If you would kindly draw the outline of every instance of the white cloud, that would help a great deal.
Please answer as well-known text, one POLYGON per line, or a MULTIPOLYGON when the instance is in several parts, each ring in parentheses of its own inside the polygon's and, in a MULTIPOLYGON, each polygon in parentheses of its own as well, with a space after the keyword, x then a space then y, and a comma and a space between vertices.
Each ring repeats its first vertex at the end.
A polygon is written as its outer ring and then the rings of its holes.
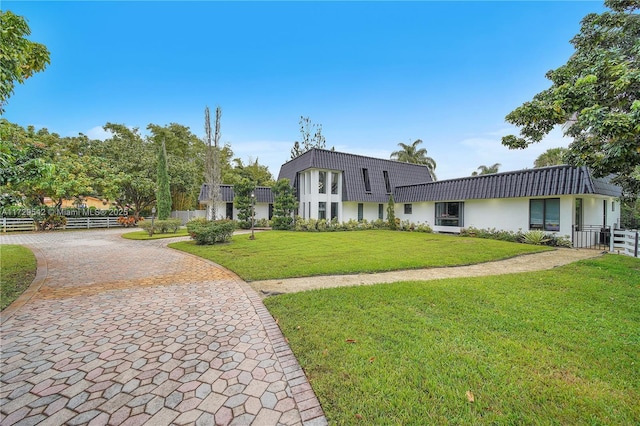
POLYGON ((105 131, 102 126, 97 126, 88 130, 88 131, 84 133, 91 139, 104 140, 110 138, 112 134, 108 131, 105 131))

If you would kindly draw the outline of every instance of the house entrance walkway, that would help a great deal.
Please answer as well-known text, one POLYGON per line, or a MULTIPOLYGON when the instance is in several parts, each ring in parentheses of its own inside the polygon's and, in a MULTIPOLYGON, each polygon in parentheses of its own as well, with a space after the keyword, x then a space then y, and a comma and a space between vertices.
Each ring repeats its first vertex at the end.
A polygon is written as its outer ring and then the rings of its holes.
POLYGON ((250 425, 325 425, 326 421, 317 399, 288 345, 257 294, 235 275, 205 260, 166 248, 166 240, 132 241, 120 238, 125 229, 0 235, 0 244, 24 244, 33 250, 38 259, 38 274, 31 288, 2 314, 0 373, 0 425, 104 425, 235 424, 250 425))

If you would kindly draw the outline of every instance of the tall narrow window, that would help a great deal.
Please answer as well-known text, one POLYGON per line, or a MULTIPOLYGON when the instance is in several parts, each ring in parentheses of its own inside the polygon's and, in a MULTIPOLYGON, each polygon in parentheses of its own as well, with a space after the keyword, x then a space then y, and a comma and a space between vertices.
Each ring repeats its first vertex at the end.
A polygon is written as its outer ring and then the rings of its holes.
POLYGON ((606 228, 607 226, 607 200, 603 200, 603 228, 606 228))
POLYGON ((363 219, 363 203, 358 203, 358 221, 362 221, 363 219))
POLYGON ((226 203, 226 218, 229 219, 233 219, 233 203, 226 203))
POLYGON ((560 199, 532 199, 530 202, 530 224, 529 228, 533 230, 560 231, 560 199))
POLYGON ((575 203, 575 227, 576 231, 580 231, 583 225, 583 199, 581 198, 576 198, 575 203))
POLYGON ((368 169, 364 168, 362 169, 363 173, 363 177, 364 181, 365 189, 366 192, 371 192, 371 186, 370 182, 368 169))
POLYGON ((463 214, 464 202, 443 202, 441 203, 436 203, 435 206, 436 218, 435 222, 437 226, 454 226, 459 227, 463 226, 463 214))
POLYGON ((272 220, 273 216, 274 207, 272 203, 269 203, 268 208, 268 220, 272 220))
POLYGON ((338 194, 338 173, 334 172, 332 172, 331 175, 331 194, 338 194))
POLYGON ((378 209, 378 218, 382 220, 383 218, 384 220, 384 204, 379 204, 378 209))
POLYGON ((324 171, 319 171, 318 189, 320 194, 326 194, 326 172, 324 171))
POLYGON ((326 219, 326 202, 319 202, 318 209, 318 219, 326 219))
POLYGON ((332 202, 331 205, 331 219, 337 219, 338 217, 338 203, 336 202, 332 202))
POLYGON ((391 188, 388 171, 383 171, 383 175, 385 183, 386 191, 387 195, 391 193, 391 188))
POLYGON ((304 194, 306 193, 305 181, 305 177, 304 174, 300 174, 299 177, 300 183, 300 187, 303 195, 304 194))

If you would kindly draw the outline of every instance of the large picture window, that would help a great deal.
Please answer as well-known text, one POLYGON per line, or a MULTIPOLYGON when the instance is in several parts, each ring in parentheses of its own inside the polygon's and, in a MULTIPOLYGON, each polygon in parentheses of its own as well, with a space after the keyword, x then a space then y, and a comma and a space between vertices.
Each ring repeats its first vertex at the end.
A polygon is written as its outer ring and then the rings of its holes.
POLYGON ((560 227, 560 198, 554 198, 552 199, 534 199, 530 200, 530 223, 529 228, 532 230, 559 231, 560 227))
POLYGON ((463 218, 464 202, 442 202, 435 204, 435 224, 438 226, 446 226, 463 227, 463 218))

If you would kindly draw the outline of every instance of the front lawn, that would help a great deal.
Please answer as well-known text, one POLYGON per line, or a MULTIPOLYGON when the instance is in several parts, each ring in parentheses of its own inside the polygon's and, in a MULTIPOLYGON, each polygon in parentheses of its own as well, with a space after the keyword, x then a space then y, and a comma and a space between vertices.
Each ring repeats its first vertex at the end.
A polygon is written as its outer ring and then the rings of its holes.
POLYGON ((197 246, 192 241, 174 243, 169 246, 213 261, 233 271, 246 281, 321 275, 366 273, 398 270, 473 264, 512 257, 517 255, 549 250, 548 247, 536 246, 483 239, 468 238, 446 235, 379 230, 369 231, 313 233, 303 232, 273 231, 256 233, 256 240, 250 240, 247 235, 235 235, 231 243, 212 246, 197 246))
POLYGON ((28 248, 17 245, 0 245, 0 310, 4 310, 27 289, 34 279, 36 274, 37 264, 35 256, 28 248))
POLYGON ((377 425, 422 424, 640 424, 640 261, 626 256, 607 255, 601 258, 584 261, 547 271, 489 277, 389 284, 310 291, 267 298, 264 302, 281 327, 320 401, 331 424, 373 424, 377 425))

